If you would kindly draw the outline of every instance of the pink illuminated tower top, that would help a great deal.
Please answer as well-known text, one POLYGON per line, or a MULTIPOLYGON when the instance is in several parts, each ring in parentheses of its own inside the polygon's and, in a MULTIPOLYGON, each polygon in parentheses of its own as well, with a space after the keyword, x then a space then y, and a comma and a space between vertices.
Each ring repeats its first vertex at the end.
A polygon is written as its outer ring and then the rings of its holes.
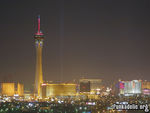
POLYGON ((40 15, 38 15, 38 29, 37 34, 36 32, 34 38, 37 39, 44 39, 44 35, 43 37, 44 34, 41 32, 40 27, 40 15))

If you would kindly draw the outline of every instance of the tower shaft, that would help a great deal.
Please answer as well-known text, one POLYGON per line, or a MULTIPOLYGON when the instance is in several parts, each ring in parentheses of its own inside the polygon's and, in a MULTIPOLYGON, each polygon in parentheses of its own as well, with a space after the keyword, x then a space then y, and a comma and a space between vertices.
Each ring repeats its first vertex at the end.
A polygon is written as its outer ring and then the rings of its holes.
POLYGON ((42 96, 40 95, 41 93, 41 84, 43 83, 43 79, 42 64, 42 48, 43 44, 40 44, 44 42, 43 41, 36 41, 36 68, 35 83, 35 92, 38 97, 42 96))

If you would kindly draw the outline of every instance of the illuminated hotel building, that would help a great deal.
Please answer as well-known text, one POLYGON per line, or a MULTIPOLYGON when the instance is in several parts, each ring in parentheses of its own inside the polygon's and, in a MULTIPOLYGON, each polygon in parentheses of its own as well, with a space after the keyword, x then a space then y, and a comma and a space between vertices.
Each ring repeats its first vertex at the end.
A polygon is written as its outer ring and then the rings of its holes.
POLYGON ((24 85, 19 83, 17 85, 17 91, 16 91, 19 96, 24 96, 24 85))
POLYGON ((40 16, 38 16, 38 29, 37 33, 35 33, 34 37, 35 41, 36 51, 36 65, 35 80, 34 89, 35 97, 39 98, 40 96, 41 98, 41 84, 43 83, 43 79, 42 66, 42 52, 43 44, 44 36, 42 32, 40 30, 40 16))
POLYGON ((42 97, 43 99, 48 97, 52 97, 61 96, 61 97, 68 96, 75 96, 76 94, 76 84, 67 84, 63 83, 59 84, 53 84, 43 83, 42 86, 42 97))
POLYGON ((131 81, 120 81, 120 94, 128 96, 137 94, 141 94, 142 92, 142 81, 140 80, 133 80, 131 81))
POLYGON ((150 82, 148 81, 143 81, 142 84, 142 89, 150 89, 150 82))
POLYGON ((150 95, 150 82, 145 80, 145 81, 142 82, 142 93, 145 95, 150 95))
POLYGON ((20 96, 24 96, 24 85, 19 83, 18 84, 14 83, 1 83, 1 90, 2 96, 12 96, 16 95, 20 96))
POLYGON ((1 86, 2 89, 1 90, 2 95, 9 96, 14 96, 15 92, 15 84, 13 83, 2 83, 1 86))

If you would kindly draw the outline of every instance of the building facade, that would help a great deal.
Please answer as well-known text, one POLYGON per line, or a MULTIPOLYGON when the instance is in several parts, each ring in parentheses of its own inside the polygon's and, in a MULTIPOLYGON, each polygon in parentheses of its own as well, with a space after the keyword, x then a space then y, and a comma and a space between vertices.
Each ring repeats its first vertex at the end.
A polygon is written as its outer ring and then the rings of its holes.
POLYGON ((143 81, 142 84, 142 93, 145 95, 150 95, 150 82, 148 81, 143 81))
POLYGON ((95 94, 101 90, 102 88, 102 80, 100 79, 81 79, 79 80, 80 84, 80 92, 82 93, 83 92, 87 92, 95 94))
POLYGON ((124 95, 129 96, 127 95, 131 96, 129 95, 135 95, 143 93, 142 92, 142 81, 140 80, 134 80, 130 81, 120 81, 119 85, 120 83, 120 94, 122 95, 124 95))
POLYGON ((1 92, 2 96, 16 96, 14 95, 20 96, 24 96, 24 85, 20 83, 17 84, 13 83, 1 83, 1 92))
POLYGON ((42 86, 42 98, 52 97, 61 96, 75 96, 76 94, 76 84, 64 84, 66 83, 60 84, 50 84, 46 83, 48 84, 44 83, 46 84, 42 84, 41 88, 42 86))

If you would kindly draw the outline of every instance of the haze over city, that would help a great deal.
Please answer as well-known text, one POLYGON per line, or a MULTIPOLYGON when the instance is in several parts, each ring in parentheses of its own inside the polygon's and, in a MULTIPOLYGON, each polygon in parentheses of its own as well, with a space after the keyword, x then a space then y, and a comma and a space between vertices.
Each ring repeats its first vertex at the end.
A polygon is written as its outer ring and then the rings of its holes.
POLYGON ((4 79, 10 78, 15 81, 23 82, 28 89, 34 83, 35 75, 35 51, 34 34, 37 29, 37 15, 41 14, 41 29, 44 33, 45 36, 43 50, 43 74, 44 80, 68 82, 82 77, 91 78, 98 78, 110 81, 119 79, 130 80, 135 79, 150 80, 150 50, 149 52, 150 46, 150 12, 149 1, 120 1, 92 0, 92 2, 89 0, 74 1, 58 0, 52 1, 46 0, 42 1, 24 1, 15 0, 11 1, 0 1, 0 15, 1 13, 0 24, 1 42, 0 49, 1 53, 0 60, 0 75, 1 81, 4 79))

